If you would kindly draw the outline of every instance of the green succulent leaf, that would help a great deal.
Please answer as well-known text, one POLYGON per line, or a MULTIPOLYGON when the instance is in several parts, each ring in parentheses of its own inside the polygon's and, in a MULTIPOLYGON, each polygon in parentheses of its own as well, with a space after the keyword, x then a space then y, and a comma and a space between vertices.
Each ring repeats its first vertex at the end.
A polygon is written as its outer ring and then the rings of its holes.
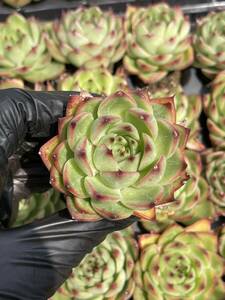
POLYGON ((210 138, 212 145, 220 149, 224 149, 225 145, 224 139, 225 137, 225 114, 224 110, 225 106, 224 107, 225 87, 225 72, 223 71, 216 76, 212 83, 211 88, 211 93, 204 96, 204 109, 206 114, 208 118, 207 121, 207 125, 209 132, 210 138))
MULTIPOLYGON (((152 98, 170 97, 174 97, 174 103, 176 111, 176 120, 178 124, 188 127, 190 130, 190 132, 187 144, 188 148, 196 151, 200 151, 204 150, 204 146, 199 139, 199 134, 200 128, 199 119, 202 109, 202 102, 201 96, 195 95, 186 95, 183 90, 179 83, 180 79, 180 73, 174 72, 159 82, 148 86, 148 90, 152 98)), ((162 110, 157 114, 162 115, 162 110)))
POLYGON ((224 151, 222 150, 213 151, 212 149, 207 149, 209 150, 205 151, 204 155, 206 166, 205 168, 206 178, 210 187, 209 194, 209 199, 215 204, 216 208, 217 214, 221 215, 225 215, 225 189, 224 182, 225 178, 224 157, 224 151))
POLYGON ((9 5, 13 7, 18 8, 22 7, 32 2, 32 1, 34 2, 38 2, 41 0, 4 0, 2 1, 9 5))
POLYGON ((219 245, 219 249, 221 256, 225 258, 225 231, 224 226, 223 228, 220 235, 219 245))
POLYGON ((113 75, 106 69, 95 69, 91 70, 79 70, 73 75, 66 75, 61 78, 58 83, 58 90, 67 91, 87 91, 91 93, 109 95, 115 92, 119 89, 126 88, 127 84, 125 77, 119 74, 117 75, 113 75))
POLYGON ((174 194, 175 201, 164 205, 157 205, 155 213, 155 220, 142 222, 143 227, 147 230, 153 232, 160 232, 165 229, 168 225, 173 223, 176 221, 186 225, 192 224, 200 219, 204 218, 208 218, 213 220, 216 216, 217 212, 214 203, 209 199, 210 189, 209 185, 205 179, 202 175, 202 166, 200 154, 192 150, 185 150, 185 158, 187 165, 187 171, 189 175, 189 178, 174 194))

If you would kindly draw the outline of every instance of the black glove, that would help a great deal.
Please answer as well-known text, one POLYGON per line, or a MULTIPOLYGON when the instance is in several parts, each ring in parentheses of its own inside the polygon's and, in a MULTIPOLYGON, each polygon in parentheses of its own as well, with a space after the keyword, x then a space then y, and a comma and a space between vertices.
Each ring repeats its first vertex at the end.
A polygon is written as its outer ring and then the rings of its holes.
POLYGON ((32 222, 34 223, 15 229, 7 229, 0 232, 0 299, 5 300, 12 299, 23 300, 45 300, 53 294, 71 273, 73 267, 79 264, 85 254, 91 252, 94 246, 102 242, 108 233, 125 228, 133 222, 136 218, 130 218, 126 220, 117 222, 108 221, 88 222, 77 222, 71 219, 66 210, 63 210, 55 215, 40 221, 32 222))
MULTIPOLYGON (((35 300, 44 300, 53 295, 56 290, 70 274, 74 266, 78 265, 82 258, 104 239, 108 233, 127 227, 137 219, 133 217, 125 220, 116 222, 104 220, 92 223, 82 222, 77 222, 71 219, 69 214, 66 209, 50 217, 16 229, 1 229, 0 234, 0 299, 35 300)), ((6 223, 9 218, 12 211, 13 203, 13 195, 12 178, 9 171, 8 164, 8 158, 14 153, 27 137, 46 137, 50 135, 53 128, 59 117, 63 116, 67 101, 70 93, 62 92, 30 92, 17 89, 0 90, 0 188, 1 194, 0 203, 2 212, 1 216, 1 220, 6 223)))
POLYGON ((54 134, 58 117, 63 116, 70 93, 66 92, 29 92, 17 89, 0 90, 0 194, 0 220, 6 225, 10 219, 13 207, 13 184, 8 163, 8 158, 12 156, 22 145, 25 139, 31 139, 48 137, 54 134))

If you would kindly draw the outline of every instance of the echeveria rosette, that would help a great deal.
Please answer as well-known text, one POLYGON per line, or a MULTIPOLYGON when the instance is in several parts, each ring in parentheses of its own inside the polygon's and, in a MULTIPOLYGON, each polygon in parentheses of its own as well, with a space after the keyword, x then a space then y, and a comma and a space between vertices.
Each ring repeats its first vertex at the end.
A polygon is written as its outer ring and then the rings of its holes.
POLYGON ((181 9, 177 7, 173 8, 164 3, 159 4, 138 8, 129 6, 126 13, 127 43, 128 45, 126 54, 124 58, 124 65, 127 71, 138 76, 143 82, 148 83, 156 82, 162 79, 171 71, 184 69, 193 63, 193 50, 191 45, 190 30, 190 22, 183 14, 181 9))
POLYGON ((205 17, 198 20, 195 32, 193 44, 195 51, 195 66, 201 68, 202 73, 209 78, 213 78, 216 74, 225 69, 225 33, 224 26, 225 10, 220 12, 211 12, 205 17))
POLYGON ((191 224, 202 218, 214 219, 216 217, 216 213, 214 205, 209 199, 209 187, 207 182, 202 175, 202 164, 200 154, 194 151, 190 150, 185 150, 185 157, 187 164, 187 171, 190 178, 186 181, 184 185, 177 190, 174 195, 175 201, 167 205, 158 208, 155 212, 156 217, 154 221, 147 221, 141 222, 145 229, 151 232, 160 232, 166 228, 170 224, 177 222, 187 225, 191 224))
POLYGON ((58 77, 64 71, 64 65, 57 62, 53 62, 51 57, 48 52, 40 24, 34 17, 27 19, 20 14, 14 13, 8 17, 4 23, 0 23, 0 76, 14 78, 16 77, 24 79, 30 82, 44 81, 58 77))
POLYGON ((57 189, 67 195, 67 205, 73 218, 88 221, 98 220, 102 218, 115 219, 120 219, 128 217, 133 214, 150 219, 154 216, 154 207, 173 200, 174 191, 180 187, 186 177, 186 165, 184 157, 184 151, 188 137, 189 130, 181 125, 176 124, 176 114, 172 98, 150 99, 147 91, 138 90, 134 91, 119 91, 107 97, 93 97, 87 94, 82 94, 72 97, 68 104, 66 116, 59 120, 59 134, 41 147, 40 154, 46 166, 50 171, 51 184, 57 189))
POLYGON ((41 0, 4 0, 2 1, 9 5, 16 8, 22 7, 32 2, 32 1, 34 2, 38 2, 41 0))
POLYGON ((49 191, 42 193, 36 193, 32 195, 27 199, 23 199, 19 201, 18 212, 15 220, 12 225, 12 227, 15 227, 30 223, 34 221, 35 220, 43 218, 48 216, 52 214, 61 209, 65 208, 65 205, 61 198, 60 193, 54 190, 55 189, 50 189, 49 191))
POLYGON ((176 72, 169 75, 164 79, 157 83, 148 86, 148 90, 151 96, 155 98, 174 96, 175 107, 176 111, 176 117, 177 123, 189 128, 190 129, 190 133, 187 145, 187 148, 198 151, 204 150, 204 145, 200 142, 199 138, 200 128, 199 118, 202 110, 202 100, 200 95, 188 95, 184 93, 182 87, 179 83, 180 79, 180 74, 176 72))
POLYGON ((119 15, 115 15, 112 11, 103 11, 98 7, 91 7, 89 8, 81 7, 75 10, 70 10, 64 13, 60 19, 48 24, 46 27, 46 39, 49 51, 54 59, 60 62, 72 64, 78 68, 83 67, 87 69, 93 69, 101 67, 108 68, 121 59, 124 54, 126 47, 125 39, 124 38, 125 34, 123 18, 119 15))
POLYGON ((218 148, 225 148, 225 72, 220 72, 213 81, 211 85, 211 93, 204 96, 204 109, 207 116, 207 126, 209 130, 210 138, 212 144, 218 148))
POLYGON ((184 228, 178 224, 174 224, 168 227, 161 235, 154 233, 141 235, 139 239, 140 251, 140 258, 135 267, 134 276, 136 285, 133 297, 134 300, 145 300, 149 299, 154 300, 176 300, 180 299, 191 300, 223 300, 225 293, 225 284, 222 279, 225 269, 225 261, 218 253, 218 239, 216 234, 211 231, 211 223, 206 219, 202 219, 188 227, 184 228))
POLYGON ((210 188, 209 199, 215 204, 217 212, 220 215, 225 215, 225 153, 222 149, 222 151, 218 150, 208 149, 208 150, 204 152, 205 164, 205 173, 207 181, 210 188))
POLYGON ((225 227, 224 225, 220 233, 219 244, 219 253, 220 251, 221 256, 225 258, 225 227))
POLYGON ((58 293, 52 299, 59 299, 62 294, 62 299, 85 300, 95 299, 98 300, 127 300, 131 298, 134 290, 134 285, 133 272, 135 263, 138 257, 138 247, 137 243, 133 237, 128 235, 124 236, 122 230, 108 235, 106 239, 89 254, 87 254, 78 267, 75 268, 71 276, 60 289, 58 293))
POLYGON ((120 89, 123 89, 127 87, 127 83, 126 78, 118 74, 113 75, 106 69, 95 69, 91 70, 79 70, 73 75, 66 75, 61 78, 58 83, 58 90, 67 91, 85 91, 98 94, 109 95, 115 92, 120 89))

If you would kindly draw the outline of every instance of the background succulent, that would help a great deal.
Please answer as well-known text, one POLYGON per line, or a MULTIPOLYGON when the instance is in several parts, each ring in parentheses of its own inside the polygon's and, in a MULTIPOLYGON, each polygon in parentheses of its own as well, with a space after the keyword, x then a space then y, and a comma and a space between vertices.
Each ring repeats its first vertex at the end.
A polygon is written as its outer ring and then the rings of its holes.
POLYGON ((183 14, 180 8, 173 8, 164 3, 148 6, 146 7, 137 8, 135 7, 129 6, 126 13, 127 40, 128 45, 126 54, 124 58, 124 67, 132 74, 137 75, 140 79, 146 83, 152 83, 158 81, 167 75, 169 71, 181 70, 192 64, 193 60, 193 51, 191 46, 190 31, 190 24, 187 18, 183 14))
POLYGON ((218 238, 211 230, 209 220, 203 219, 188 227, 184 228, 176 224, 169 226, 161 235, 154 233, 141 235, 139 239, 140 251, 140 258, 136 265, 134 273, 134 277, 136 285, 133 297, 136 300, 145 300, 149 299, 153 300, 192 299, 205 299, 220 300, 224 299, 225 291, 225 285, 222 279, 224 272, 225 260, 218 255, 218 238))
POLYGON ((172 200, 174 191, 182 185, 186 175, 186 164, 184 160, 184 150, 188 136, 188 129, 175 123, 175 110, 172 98, 156 99, 150 99, 147 91, 130 91, 125 92, 119 91, 105 98, 93 97, 89 95, 79 95, 72 97, 68 104, 66 117, 59 120, 59 133, 41 148, 40 154, 46 166, 50 171, 51 184, 60 191, 67 194, 67 205, 72 216, 77 219, 94 221, 100 218, 118 219, 125 218, 133 214, 143 217, 152 218, 153 207, 172 200))
POLYGON ((176 117, 177 123, 185 126, 190 129, 190 133, 189 138, 187 143, 187 147, 193 150, 200 151, 204 150, 204 146, 200 140, 200 126, 199 119, 202 109, 202 100, 200 95, 189 95, 185 94, 181 85, 180 84, 180 73, 175 72, 162 79, 159 83, 151 84, 147 87, 150 94, 154 98, 169 97, 174 96, 174 99, 176 111, 176 117))
POLYGON ((153 233, 159 233, 166 229, 168 226, 174 223, 173 214, 174 216, 174 212, 173 205, 171 208, 171 203, 163 205, 159 206, 161 207, 156 207, 155 210, 155 218, 152 220, 142 220, 139 224, 142 230, 143 227, 146 231, 153 233))
POLYGON ((91 70, 79 70, 73 75, 66 75, 61 78, 58 83, 58 90, 67 91, 86 91, 92 93, 100 94, 109 95, 115 92, 120 89, 127 87, 127 82, 124 76, 121 74, 112 75, 107 69, 95 69, 91 70))
POLYGON ((215 208, 213 204, 209 199, 209 188, 208 184, 202 175, 202 164, 200 154, 194 151, 190 150, 185 150, 185 158, 188 166, 187 171, 190 177, 182 187, 181 187, 175 192, 174 197, 175 201, 156 210, 156 217, 154 221, 147 221, 141 222, 145 229, 152 232, 160 232, 166 228, 170 224, 176 222, 174 221, 187 225, 191 224, 198 220, 202 218, 209 218, 213 219, 216 217, 216 213, 215 208))
POLYGON ((20 14, 15 13, 10 15, 4 23, 0 23, 0 76, 7 77, 16 77, 24 79, 31 82, 42 81, 58 77, 64 71, 64 65, 59 63, 53 62, 50 55, 47 50, 40 24, 34 17, 26 19, 20 14))
POLYGON ((207 120, 207 124, 209 131, 211 143, 215 146, 221 148, 225 148, 225 100, 224 102, 225 96, 225 72, 220 72, 211 84, 211 93, 204 96, 204 106, 205 112, 208 118, 207 120))
POLYGON ((220 12, 210 12, 207 16, 202 18, 197 21, 197 25, 195 31, 194 39, 195 59, 195 66, 199 67, 202 71, 207 77, 212 78, 219 72, 225 69, 225 35, 224 26, 225 10, 220 12))
POLYGON ((9 5, 13 7, 19 8, 17 7, 22 7, 32 2, 32 1, 34 2, 38 2, 41 0, 4 0, 2 1, 9 5))
POLYGON ((213 202, 215 203, 217 212, 219 214, 225 215, 225 152, 223 151, 216 151, 218 150, 213 151, 213 149, 209 149, 204 153, 205 163, 205 170, 206 178, 208 182, 210 189, 209 199, 213 202))
POLYGON ((35 84, 25 82, 21 79, 17 78, 3 78, 1 79, 0 80, 0 89, 17 88, 28 90, 43 91, 56 91, 56 89, 55 85, 53 81, 42 82, 38 82, 34 83, 35 84))
POLYGON ((119 15, 115 15, 112 11, 104 12, 98 7, 93 7, 87 8, 81 7, 76 10, 72 10, 68 11, 62 15, 61 19, 47 25, 47 34, 46 38, 49 51, 54 58, 59 61, 65 63, 71 63, 77 67, 94 68, 103 67, 107 68, 112 66, 116 62, 120 60, 125 52, 124 29, 123 19, 119 15))
POLYGON ((134 238, 130 235, 124 234, 122 230, 121 232, 115 232, 107 236, 107 238, 89 254, 83 259, 79 266, 74 269, 72 275, 60 289, 58 293, 51 300, 62 299, 87 300, 92 299, 105 300, 103 299, 118 300, 126 300, 130 299, 133 293, 134 289, 133 271, 135 262, 138 257, 138 245, 134 238))
POLYGON ((209 188, 208 184, 202 175, 202 164, 201 159, 199 154, 195 152, 190 150, 186 150, 185 155, 188 166, 187 170, 190 177, 188 181, 179 189, 175 193, 175 200, 176 200, 172 206, 175 212, 173 218, 177 221, 183 224, 188 225, 202 218, 209 218, 213 219, 215 216, 215 209, 213 203, 208 199, 209 193, 209 188))
POLYGON ((25 85, 24 84, 23 80, 21 79, 11 78, 7 78, 9 79, 1 79, 0 82, 0 89, 15 88, 19 88, 23 89, 25 85))
POLYGON ((35 220, 43 218, 48 216, 61 209, 65 208, 65 205, 61 198, 61 194, 53 189, 50 189, 49 191, 42 193, 36 193, 32 195, 27 199, 23 199, 19 201, 18 212, 15 222, 11 225, 14 227, 20 226, 25 224, 30 223, 35 220))

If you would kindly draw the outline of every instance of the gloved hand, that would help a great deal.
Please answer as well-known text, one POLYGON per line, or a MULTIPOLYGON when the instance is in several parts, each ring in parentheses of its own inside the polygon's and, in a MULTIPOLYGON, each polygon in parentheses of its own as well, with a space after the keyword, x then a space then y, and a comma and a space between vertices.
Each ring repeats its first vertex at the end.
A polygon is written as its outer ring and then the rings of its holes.
POLYGON ((9 89, 5 90, 0 90, 0 200, 0 221, 7 225, 12 213, 13 205, 13 190, 12 175, 9 168, 8 162, 8 158, 15 153, 25 140, 39 138, 46 138, 54 134, 55 125, 59 117, 63 116, 70 93, 66 92, 29 92, 18 89, 9 89))
MULTIPOLYGON (((54 294, 56 290, 65 280, 70 274, 74 266, 78 265, 82 258, 104 239, 108 233, 116 230, 120 230, 132 224, 136 219, 135 217, 116 222, 104 220, 92 223, 80 222, 71 219, 66 209, 52 216, 15 229, 1 229, 0 234, 0 299, 35 300, 45 300, 54 294)), ((70 93, 64 92, 30 92, 18 89, 9 89, 0 91, 0 208, 1 212, 0 219, 5 225, 12 212, 13 202, 13 193, 12 178, 8 166, 8 159, 18 148, 27 137, 46 137, 50 135, 53 128, 59 117, 63 116, 66 105, 70 93)))

